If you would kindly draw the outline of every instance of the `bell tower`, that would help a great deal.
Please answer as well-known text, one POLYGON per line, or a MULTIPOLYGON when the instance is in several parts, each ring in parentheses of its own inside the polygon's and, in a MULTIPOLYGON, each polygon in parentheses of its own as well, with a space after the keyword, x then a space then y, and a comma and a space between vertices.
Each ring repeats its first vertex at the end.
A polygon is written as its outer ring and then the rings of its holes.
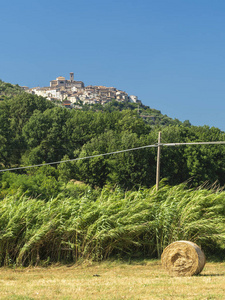
POLYGON ((72 71, 70 74, 70 81, 73 82, 74 80, 74 73, 72 71))

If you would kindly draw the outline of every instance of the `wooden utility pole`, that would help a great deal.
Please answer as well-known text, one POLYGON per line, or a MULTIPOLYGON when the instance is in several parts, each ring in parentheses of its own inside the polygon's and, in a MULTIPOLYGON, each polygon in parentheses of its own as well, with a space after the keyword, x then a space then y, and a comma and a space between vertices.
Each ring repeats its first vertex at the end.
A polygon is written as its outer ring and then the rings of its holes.
POLYGON ((157 159, 156 177, 156 189, 158 192, 160 177, 160 160, 161 144, 160 146, 161 142, 161 132, 159 132, 158 137, 158 144, 157 159))

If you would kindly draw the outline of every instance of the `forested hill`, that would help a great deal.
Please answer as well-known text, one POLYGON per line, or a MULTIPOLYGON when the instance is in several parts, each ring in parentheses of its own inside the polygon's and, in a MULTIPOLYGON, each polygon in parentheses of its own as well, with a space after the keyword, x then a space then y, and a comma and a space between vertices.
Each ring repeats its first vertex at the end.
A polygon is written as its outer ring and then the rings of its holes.
MULTIPOLYGON (((149 187, 155 185, 156 161, 157 148, 148 148, 112 155, 100 156, 89 159, 80 159, 84 157, 139 147, 157 144, 158 131, 162 131, 162 142, 225 141, 225 134, 217 128, 202 127, 192 126, 188 121, 183 123, 163 115, 158 111, 144 106, 128 103, 123 104, 112 102, 102 107, 92 106, 84 106, 82 110, 68 109, 51 102, 42 97, 25 93, 21 91, 14 96, 9 96, 5 88, 3 98, 0 102, 0 168, 4 169, 45 163, 58 162, 70 159, 74 161, 33 169, 23 169, 9 173, 0 171, 0 179, 3 195, 5 190, 16 191, 18 187, 27 191, 30 181, 34 193, 43 194, 38 188, 44 187, 46 182, 55 183, 53 191, 57 191, 57 186, 63 182, 67 182, 72 179, 82 181, 93 186, 102 187, 106 184, 121 186, 126 189, 132 189, 142 187, 149 187)), ((163 147, 161 157, 161 178, 166 178, 170 184, 174 185, 192 178, 192 184, 197 185, 207 182, 212 183, 217 180, 221 185, 225 184, 225 162, 224 158, 225 150, 223 145, 202 146, 163 147)), ((11 94, 14 89, 18 90, 17 86, 9 86, 11 94)), ((50 185, 46 190, 51 191, 50 185)))
POLYGON ((24 93, 24 92, 23 88, 18 85, 14 85, 10 83, 6 83, 1 80, 0 81, 0 100, 4 100, 5 98, 14 96, 19 94, 24 93))
MULTIPOLYGON (((86 104, 86 105, 79 104, 81 111, 88 111, 90 110, 95 111, 110 112, 127 110, 135 112, 149 124, 153 126, 156 125, 165 125, 163 126, 183 124, 177 119, 173 119, 165 115, 161 114, 160 110, 155 109, 145 105, 141 104, 126 102, 119 102, 113 99, 112 101, 104 105, 99 104, 91 105, 86 104)), ((26 93, 18 84, 14 85, 10 83, 6 83, 0 80, 0 101, 5 99, 9 99, 16 95, 26 93)), ((185 121, 183 123, 186 127, 191 125, 189 121, 185 121)), ((58 101, 56 105, 61 105, 58 101)))
POLYGON ((177 119, 173 119, 167 116, 162 114, 161 111, 158 110, 142 104, 137 103, 123 102, 119 102, 115 100, 112 101, 104 105, 97 104, 93 105, 87 105, 81 106, 83 111, 87 111, 89 110, 107 112, 120 111, 127 110, 131 111, 136 112, 139 117, 145 120, 145 122, 152 126, 161 125, 165 126, 172 125, 180 125, 189 126, 191 125, 189 121, 187 120, 182 123, 182 122, 177 119))

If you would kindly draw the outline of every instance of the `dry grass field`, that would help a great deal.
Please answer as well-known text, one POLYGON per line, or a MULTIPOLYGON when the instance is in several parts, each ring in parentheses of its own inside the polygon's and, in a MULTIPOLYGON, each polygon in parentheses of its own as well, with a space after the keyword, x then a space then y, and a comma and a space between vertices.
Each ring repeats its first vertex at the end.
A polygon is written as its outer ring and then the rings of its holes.
POLYGON ((167 273, 161 266, 161 261, 151 261, 135 262, 130 264, 117 262, 105 262, 100 264, 92 263, 83 263, 82 265, 64 266, 57 266, 45 268, 18 268, 14 269, 0 268, 0 299, 22 300, 39 299, 104 299, 162 299, 225 299, 225 263, 207 263, 204 269, 200 275, 191 277, 170 277, 167 273))

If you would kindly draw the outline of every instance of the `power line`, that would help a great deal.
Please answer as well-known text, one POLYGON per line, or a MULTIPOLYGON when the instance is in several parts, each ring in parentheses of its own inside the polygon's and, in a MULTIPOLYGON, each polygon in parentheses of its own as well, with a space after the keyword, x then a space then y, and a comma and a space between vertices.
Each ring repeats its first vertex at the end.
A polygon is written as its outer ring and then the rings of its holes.
POLYGON ((115 154, 122 153, 130 151, 132 151, 147 148, 158 147, 157 143, 152 145, 148 145, 134 148, 128 149, 112 152, 100 154, 93 155, 85 157, 80 157, 78 158, 61 161, 46 163, 34 165, 21 167, 12 168, 8 169, 4 169, 0 170, 0 172, 10 171, 24 169, 29 168, 38 167, 46 165, 50 165, 64 163, 68 162, 81 160, 93 158, 103 156, 115 154))
POLYGON ((38 167, 46 165, 51 165, 69 162, 74 161, 82 160, 87 159, 104 156, 116 154, 121 153, 138 150, 140 149, 151 148, 162 146, 173 146, 192 145, 206 145, 221 144, 225 144, 225 141, 215 141, 213 142, 197 142, 177 143, 160 143, 149 145, 139 147, 128 149, 117 151, 107 153, 99 154, 83 157, 61 161, 46 163, 28 166, 20 167, 5 169, 0 170, 0 172, 2 172, 18 170, 30 168, 38 167))
POLYGON ((225 144, 225 141, 216 141, 212 142, 195 142, 179 143, 163 143, 158 145, 161 146, 174 146, 189 145, 202 145, 206 144, 204 145, 219 144, 225 144))

